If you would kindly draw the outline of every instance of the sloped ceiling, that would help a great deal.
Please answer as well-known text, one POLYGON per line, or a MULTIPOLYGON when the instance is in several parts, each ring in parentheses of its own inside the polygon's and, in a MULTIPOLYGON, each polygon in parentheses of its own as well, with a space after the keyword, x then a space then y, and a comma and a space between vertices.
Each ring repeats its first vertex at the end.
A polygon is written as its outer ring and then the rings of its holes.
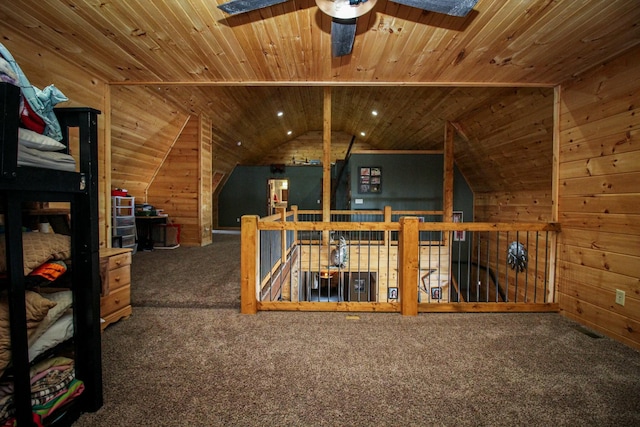
POLYGON ((24 0, 18 2, 2 1, 0 12, 3 24, 18 30, 107 81, 118 82, 281 82, 450 82, 556 84, 637 44, 639 35, 637 2, 626 0, 592 0, 570 1, 532 0, 527 1, 479 0, 473 11, 464 18, 448 16, 380 0, 371 13, 359 18, 353 54, 333 59, 330 54, 330 18, 319 11, 313 0, 293 0, 256 11, 230 17, 216 7, 220 0, 184 0, 162 1, 134 0, 88 0, 58 1, 24 0))
POLYGON ((371 12, 359 19, 353 54, 333 59, 330 53, 330 18, 320 12, 313 0, 296 0, 229 18, 216 7, 220 0, 185 0, 163 1, 133 0, 88 0, 58 1, 26 0, 0 3, 3 39, 10 43, 14 33, 82 67, 90 75, 111 83, 119 114, 114 114, 114 146, 123 160, 156 147, 155 159, 161 158, 172 137, 160 131, 147 141, 136 141, 134 133, 125 131, 133 114, 141 121, 170 124, 175 129, 187 115, 205 114, 213 119, 214 148, 227 164, 258 164, 269 151, 299 136, 322 129, 322 86, 332 86, 332 129, 353 135, 377 149, 410 150, 441 149, 445 121, 454 121, 460 133, 456 140, 456 162, 476 190, 549 188, 550 180, 553 98, 552 86, 562 83, 640 43, 640 9, 635 1, 619 0, 554 1, 550 0, 479 0, 473 11, 465 18, 450 17, 380 0, 371 12), (163 98, 166 108, 140 108, 144 97, 163 98))

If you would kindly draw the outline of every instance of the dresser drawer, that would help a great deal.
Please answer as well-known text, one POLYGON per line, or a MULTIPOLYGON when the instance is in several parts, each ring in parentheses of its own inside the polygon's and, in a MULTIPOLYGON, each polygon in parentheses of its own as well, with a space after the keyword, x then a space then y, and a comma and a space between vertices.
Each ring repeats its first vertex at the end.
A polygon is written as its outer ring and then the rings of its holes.
POLYGON ((131 263, 131 251, 124 253, 108 257, 107 268, 109 270, 111 270, 130 265, 131 263))
POLYGON ((117 268, 106 272, 104 279, 106 283, 103 287, 105 296, 125 285, 129 285, 131 281, 131 274, 129 265, 123 267, 117 268))
POLYGON ((114 291, 110 292, 110 294, 102 298, 101 299, 101 306, 100 313, 102 317, 106 316, 112 313, 130 305, 130 285, 126 285, 114 291))

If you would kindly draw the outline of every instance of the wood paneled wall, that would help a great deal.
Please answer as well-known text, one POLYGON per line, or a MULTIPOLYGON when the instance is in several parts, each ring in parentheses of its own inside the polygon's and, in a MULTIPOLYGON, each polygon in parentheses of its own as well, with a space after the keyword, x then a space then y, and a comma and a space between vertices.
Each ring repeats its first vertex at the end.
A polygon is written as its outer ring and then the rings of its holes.
POLYGON ((558 243, 558 296, 561 309, 565 315, 640 350, 640 78, 640 48, 634 48, 625 54, 581 77, 562 86, 560 124, 559 217, 562 227, 558 243), (615 303, 616 288, 627 293, 624 307, 615 303))
POLYGON ((181 225, 181 244, 188 245, 195 245, 199 240, 198 220, 199 164, 199 146, 200 124, 197 117, 192 116, 184 127, 160 168, 155 178, 150 184, 148 194, 148 202, 155 207, 162 209, 170 216, 172 222, 181 225))
POLYGON ((454 145, 455 162, 476 193, 517 192, 529 192, 550 191, 552 179, 553 129, 553 88, 508 88, 486 98, 485 102, 472 110, 462 111, 453 122, 459 133, 454 145))
POLYGON ((493 193, 475 193, 474 220, 477 222, 548 222, 552 221, 552 208, 551 189, 547 190, 511 192, 506 191, 493 193))
POLYGON ((186 112, 182 111, 149 88, 141 86, 113 86, 111 90, 111 109, 112 113, 111 148, 111 187, 126 188, 131 196, 136 196, 136 202, 148 202, 147 193, 149 185, 154 179, 189 116, 186 112))
MULTIPOLYGON (((210 126, 210 118, 192 116, 184 127, 149 187, 148 194, 148 202, 157 208, 164 209, 174 223, 181 225, 181 244, 187 246, 198 246, 203 244, 202 239, 206 227, 211 235, 211 166, 203 167, 203 163, 211 164, 211 143, 210 132, 202 129, 210 126), (206 176, 200 176, 204 172, 209 174, 206 176)), ((212 241, 209 235, 208 242, 212 241)))

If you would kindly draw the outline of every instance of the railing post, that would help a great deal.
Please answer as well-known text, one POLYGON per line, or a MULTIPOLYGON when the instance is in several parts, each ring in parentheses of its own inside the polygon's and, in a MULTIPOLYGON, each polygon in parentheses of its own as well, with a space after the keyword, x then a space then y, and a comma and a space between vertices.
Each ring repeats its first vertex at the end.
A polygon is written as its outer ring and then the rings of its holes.
POLYGON ((398 245, 399 265, 399 291, 401 307, 401 315, 412 316, 418 315, 418 282, 419 250, 419 222, 417 217, 402 217, 400 220, 400 229, 398 245))
MULTIPOLYGON (((281 234, 281 265, 284 266, 286 261, 287 251, 287 230, 282 229, 281 234)), ((281 217, 281 222, 286 223, 287 221, 287 215, 286 208, 279 208, 281 217)))
POLYGON ((252 215, 244 215, 241 220, 241 314, 257 314, 257 298, 259 287, 259 259, 260 237, 258 229, 258 216, 252 215))
MULTIPOLYGON (((297 223, 298 219, 298 206, 296 205, 292 205, 291 207, 292 217, 292 221, 297 223)), ((298 241, 298 231, 294 229, 293 236, 293 241, 296 245, 298 241)))
POLYGON ((548 257, 545 262, 549 262, 549 266, 548 281, 549 285, 547 291, 547 295, 545 295, 545 300, 542 302, 549 303, 553 303, 557 302, 556 285, 556 268, 557 246, 557 241, 558 233, 559 232, 555 231, 550 232, 549 251, 548 257))
MULTIPOLYGON (((386 223, 390 223, 392 218, 392 210, 391 206, 385 206, 384 209, 383 213, 384 217, 383 222, 386 223)), ((385 229, 384 234, 384 245, 387 246, 389 242, 390 236, 390 231, 385 229)))

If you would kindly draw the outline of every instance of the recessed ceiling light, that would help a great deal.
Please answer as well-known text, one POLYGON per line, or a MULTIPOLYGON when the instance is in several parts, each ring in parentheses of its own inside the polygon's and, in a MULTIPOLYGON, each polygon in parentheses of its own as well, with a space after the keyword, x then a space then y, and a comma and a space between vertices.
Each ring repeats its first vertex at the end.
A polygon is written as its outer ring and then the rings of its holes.
POLYGON ((365 136, 365 132, 360 132, 361 137, 362 136, 365 136))
POLYGON ((378 114, 379 113, 375 110, 372 110, 371 114, 374 116, 377 116, 378 114))
POLYGON ((292 133, 292 132, 290 129, 288 132, 287 130, 287 135, 291 135, 292 133))
POLYGON ((278 111, 277 114, 278 117, 281 117, 285 114, 281 111, 278 111))
POLYGON ((239 146, 243 145, 242 144, 242 142, 241 141, 237 141, 236 145, 239 146))

